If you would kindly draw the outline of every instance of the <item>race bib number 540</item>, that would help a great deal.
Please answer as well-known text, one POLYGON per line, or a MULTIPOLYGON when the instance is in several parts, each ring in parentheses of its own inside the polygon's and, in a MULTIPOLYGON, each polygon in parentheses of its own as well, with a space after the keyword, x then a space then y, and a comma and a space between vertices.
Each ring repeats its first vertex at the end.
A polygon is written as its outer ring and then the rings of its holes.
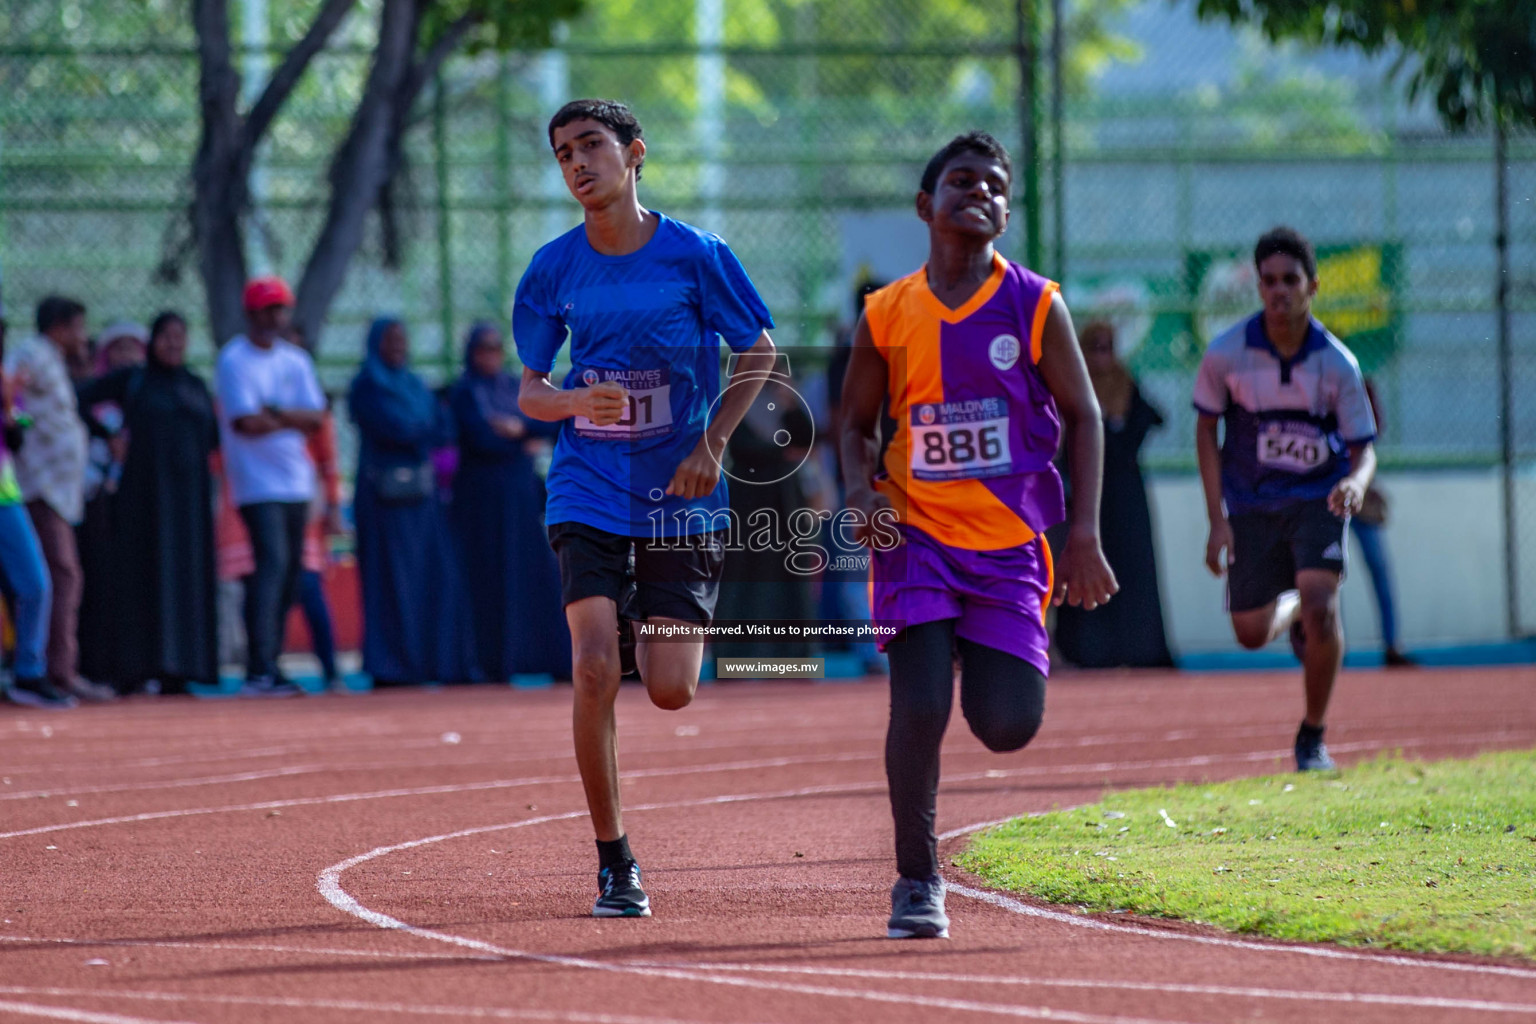
POLYGON ((1330 457, 1330 449, 1321 429, 1310 423, 1283 420, 1262 423, 1258 433, 1258 461, 1263 467, 1295 473, 1308 473, 1320 467, 1330 457))
POLYGON ((607 440, 637 440, 669 433, 673 428, 670 394, 670 370, 666 368, 627 370, 587 368, 580 372, 577 378, 583 387, 611 381, 623 385, 628 393, 628 402, 624 413, 615 424, 599 425, 581 415, 574 417, 574 429, 579 436, 607 440))
POLYGON ((948 480, 991 477, 1011 473, 1012 465, 1009 444, 1009 418, 1007 404, 1001 397, 940 403, 926 403, 912 407, 910 420, 911 454, 910 467, 913 477, 920 480, 948 480))

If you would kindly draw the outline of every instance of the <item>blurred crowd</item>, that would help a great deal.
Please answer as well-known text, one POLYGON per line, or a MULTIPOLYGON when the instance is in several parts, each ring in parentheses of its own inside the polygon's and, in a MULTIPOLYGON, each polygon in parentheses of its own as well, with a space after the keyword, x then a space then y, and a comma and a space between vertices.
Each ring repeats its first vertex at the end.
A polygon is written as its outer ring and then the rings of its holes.
MULTIPOLYGON (((291 607, 301 610, 327 689, 344 690, 327 578, 348 537, 354 551, 362 621, 362 670, 375 686, 508 680, 522 675, 569 679, 571 654, 554 557, 544 536, 541 463, 560 426, 524 418, 499 327, 479 322, 465 336, 460 377, 434 392, 412 368, 408 326, 396 318, 375 320, 344 404, 359 440, 348 507, 331 398, 322 390, 311 354, 290 316, 295 299, 282 279, 258 278, 244 292, 248 331, 222 345, 211 383, 186 366, 187 324, 177 312, 162 312, 148 325, 117 321, 90 337, 83 303, 54 295, 37 304, 34 333, 8 341, 1 316, 0 587, 5 599, 10 701, 37 707, 66 707, 137 692, 174 693, 218 682, 221 662, 244 658, 243 696, 278 696, 300 692, 278 667, 291 607)), ((1079 336, 1105 421, 1102 545, 1122 587, 1115 600, 1097 610, 1061 609, 1054 630, 1058 660, 1081 667, 1172 666, 1160 603, 1152 517, 1138 456, 1144 441, 1163 421, 1116 354, 1114 328, 1090 321, 1079 336)), ((851 321, 838 327, 826 370, 758 404, 731 439, 727 469, 737 481, 730 500, 739 523, 768 508, 783 521, 798 508, 834 512, 844 506, 834 427, 852 333, 851 321)), ((867 621, 867 562, 826 524, 816 543, 827 561, 817 573, 790 572, 782 552, 741 551, 727 558, 718 618, 867 621)), ((1377 591, 1388 664, 1408 662, 1397 649, 1389 570, 1379 538, 1386 502, 1376 491, 1353 525, 1377 591)), ((781 642, 715 644, 723 656, 808 655, 781 642)), ((844 644, 860 672, 884 668, 873 644, 844 644)), ((856 290, 855 318, 873 283, 856 290)))
POLYGON ((289 317, 295 299, 284 281, 261 277, 244 290, 248 331, 222 345, 211 382, 186 366, 187 322, 175 312, 162 313, 149 325, 119 321, 89 337, 87 308, 75 299, 53 296, 37 304, 34 333, 6 339, 0 393, 5 445, 0 457, 0 588, 5 595, 9 700, 33 707, 67 707, 138 692, 176 693, 219 683, 221 660, 244 658, 243 697, 279 696, 300 691, 279 667, 290 607, 301 609, 327 687, 343 690, 328 581, 337 550, 354 547, 362 621, 362 669, 376 686, 507 680, 520 675, 569 678, 570 642, 559 604, 558 570, 542 531, 543 486, 535 467, 557 426, 528 420, 517 409, 518 382, 505 371, 505 342, 494 324, 477 324, 465 337, 462 375, 435 393, 411 368, 409 331, 399 319, 379 319, 368 330, 365 356, 344 400, 359 442, 349 506, 346 502, 331 398, 322 390, 311 355, 289 317))

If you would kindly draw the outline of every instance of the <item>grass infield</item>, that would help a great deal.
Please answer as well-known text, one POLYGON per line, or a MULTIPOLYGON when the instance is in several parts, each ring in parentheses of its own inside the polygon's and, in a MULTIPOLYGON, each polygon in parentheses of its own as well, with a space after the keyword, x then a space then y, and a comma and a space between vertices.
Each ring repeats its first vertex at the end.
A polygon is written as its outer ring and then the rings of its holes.
POLYGON ((1330 775, 1296 773, 1223 783, 1115 792, 1092 806, 1019 819, 978 835, 955 862, 996 887, 1094 911, 1122 911, 1189 920, 1277 938, 1429 952, 1454 952, 1536 958, 1536 751, 1492 753, 1468 760, 1421 763, 1386 755, 1330 775))

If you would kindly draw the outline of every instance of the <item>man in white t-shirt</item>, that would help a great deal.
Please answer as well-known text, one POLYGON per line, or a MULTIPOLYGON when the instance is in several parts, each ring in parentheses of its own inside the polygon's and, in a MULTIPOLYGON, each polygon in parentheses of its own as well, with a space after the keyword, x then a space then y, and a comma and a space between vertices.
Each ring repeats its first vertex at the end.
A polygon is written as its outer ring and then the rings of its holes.
POLYGON ((218 362, 216 377, 224 465, 232 497, 250 534, 255 571, 244 579, 244 619, 247 636, 247 677, 242 696, 288 696, 301 691, 279 676, 277 665, 287 613, 296 598, 308 507, 316 491, 316 474, 306 446, 306 435, 319 429, 326 404, 310 356, 284 339, 294 301, 289 285, 275 276, 249 281, 242 300, 250 329, 224 346, 218 362))

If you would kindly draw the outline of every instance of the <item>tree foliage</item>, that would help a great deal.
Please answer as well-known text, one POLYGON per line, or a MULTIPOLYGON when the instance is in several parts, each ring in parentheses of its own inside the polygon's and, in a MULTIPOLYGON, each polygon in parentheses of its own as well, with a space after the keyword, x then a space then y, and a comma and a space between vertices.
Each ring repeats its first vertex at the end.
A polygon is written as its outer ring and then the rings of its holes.
POLYGON ((1198 0, 1197 11, 1201 19, 1223 19, 1236 24, 1256 24, 1272 40, 1297 39, 1308 43, 1357 47, 1367 53, 1402 52, 1394 71, 1406 75, 1410 98, 1430 97, 1448 127, 1462 129, 1491 123, 1495 116, 1536 125, 1536 0, 1337 0, 1316 4, 1300 0, 1198 0))
POLYGON ((580 13, 582 0, 378 0, 363 6, 356 0, 319 0, 306 15, 290 11, 285 33, 292 41, 256 99, 243 109, 231 35, 230 0, 190 0, 199 60, 199 101, 202 132, 192 168, 193 195, 186 232, 167 256, 167 271, 195 252, 208 300, 211 327, 220 342, 241 330, 240 290, 247 275, 244 240, 252 207, 250 176, 256 153, 316 58, 349 21, 365 15, 360 6, 376 9, 368 72, 355 101, 347 131, 329 159, 327 213, 298 282, 295 319, 310 338, 318 338, 318 329, 345 279, 348 264, 362 244, 367 218, 376 211, 383 217, 387 257, 397 235, 393 221, 392 188, 402 165, 412 109, 449 56, 463 47, 547 46, 555 23, 580 13))

